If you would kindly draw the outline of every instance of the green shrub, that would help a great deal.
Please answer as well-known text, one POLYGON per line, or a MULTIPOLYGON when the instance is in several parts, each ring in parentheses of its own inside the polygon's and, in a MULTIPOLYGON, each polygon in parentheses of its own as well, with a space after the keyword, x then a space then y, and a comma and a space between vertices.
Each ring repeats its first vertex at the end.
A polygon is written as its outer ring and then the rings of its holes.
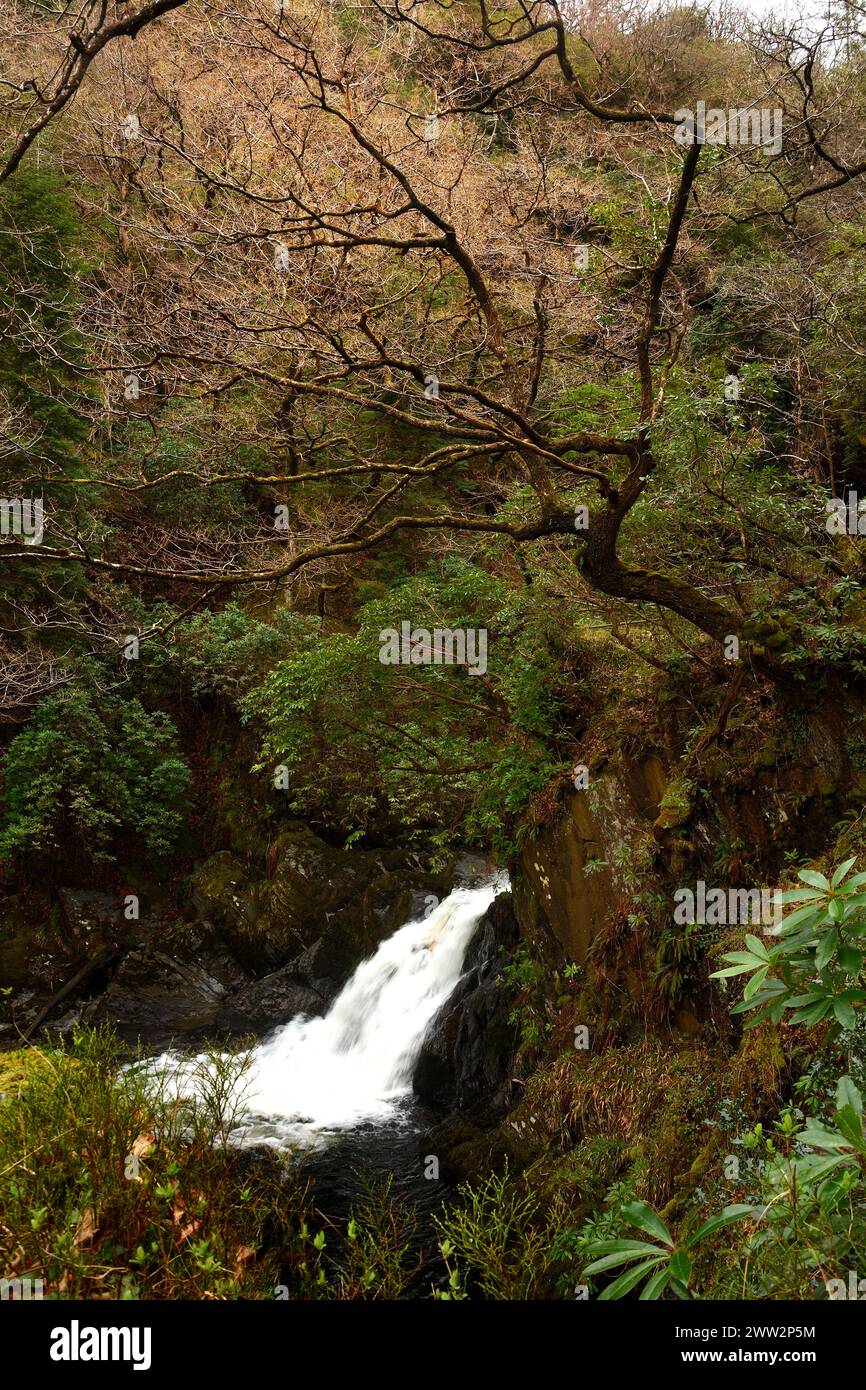
POLYGON ((550 1218, 542 1212, 540 1201, 513 1182, 506 1171, 474 1186, 465 1183, 459 1189, 459 1201, 444 1214, 435 1218, 435 1224, 443 1239, 440 1246, 448 1262, 453 1256, 465 1266, 451 1268, 451 1296, 476 1289, 487 1300, 528 1300, 546 1297, 550 1292, 554 1227, 550 1218))
POLYGON ((812 1027, 831 1018, 831 1037, 855 1026, 856 1012, 866 1001, 862 978, 866 947, 866 872, 847 877, 856 860, 852 856, 836 869, 831 880, 815 870, 802 870, 797 875, 806 886, 780 894, 780 902, 797 906, 770 934, 779 940, 769 946, 753 935, 746 936, 747 950, 727 953, 723 958, 729 965, 713 974, 712 979, 750 974, 742 1000, 732 1008, 731 1013, 753 1013, 745 1026, 753 1027, 767 1020, 779 1024, 787 1010, 793 1010, 788 1021, 812 1027))
POLYGON ((43 701, 28 725, 11 743, 4 759, 5 809, 0 836, 0 857, 26 856, 43 860, 74 856, 92 864, 112 858, 121 836, 133 837, 153 857, 165 856, 172 848, 183 823, 184 797, 190 782, 190 770, 178 751, 176 727, 166 713, 146 711, 137 699, 126 700, 72 685, 43 701))
POLYGON ((215 1057, 201 1068, 202 1098, 198 1104, 182 1103, 158 1090, 143 1069, 121 1069, 122 1055, 115 1036, 107 1029, 79 1031, 70 1052, 45 1050, 17 1094, 0 1101, 0 1269, 4 1275, 43 1279, 46 1298, 144 1298, 269 1297, 280 1280, 281 1263, 293 1259, 299 1274, 305 1255, 302 1237, 301 1188, 287 1181, 278 1162, 252 1163, 221 1145, 224 1130, 233 1122, 217 1080, 228 1065, 215 1057))
POLYGON ((249 615, 237 603, 233 602, 218 612, 203 612, 177 629, 176 654, 182 672, 196 695, 218 693, 237 699, 262 680, 275 664, 310 641, 320 628, 317 619, 292 613, 287 609, 279 609, 272 622, 264 622, 249 615))
POLYGON ((556 704, 551 691, 552 661, 529 601, 513 597, 506 585, 479 568, 455 560, 393 588, 387 596, 364 604, 354 634, 334 633, 280 662, 242 704, 247 715, 265 726, 258 771, 284 764, 289 769, 291 808, 356 833, 398 824, 401 832, 429 841, 435 835, 463 844, 469 839, 507 849, 509 832, 532 795, 547 784, 556 766, 547 745, 556 704), (399 630, 405 620, 414 628, 483 629, 488 633, 489 669, 476 679, 463 666, 442 664, 392 665, 379 661, 383 630, 399 630))
POLYGON ((70 1050, 29 1048, 16 1055, 30 1062, 14 1069, 14 1086, 0 1095, 0 1277, 42 1279, 46 1299, 348 1299, 399 1298, 412 1275, 413 1216, 391 1195, 390 1183, 368 1189, 351 1211, 344 1231, 338 1231, 311 1207, 306 1180, 294 1164, 266 1149, 241 1150, 229 1138, 245 1121, 244 1080, 252 1053, 211 1050, 186 1062, 183 1095, 178 1095, 167 1072, 156 1073, 143 1057, 127 1066, 115 1033, 103 1027, 76 1031, 70 1050))

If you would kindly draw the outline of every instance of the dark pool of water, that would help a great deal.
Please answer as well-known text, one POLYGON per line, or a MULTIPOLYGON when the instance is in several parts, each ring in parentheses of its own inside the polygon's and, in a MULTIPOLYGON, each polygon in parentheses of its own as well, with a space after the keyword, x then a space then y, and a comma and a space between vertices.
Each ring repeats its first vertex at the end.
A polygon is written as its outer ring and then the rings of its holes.
POLYGON ((442 1117, 410 1096, 400 1102, 396 1116, 384 1122, 366 1122, 331 1136, 326 1146, 305 1158, 299 1166, 313 1183, 312 1198, 314 1205, 337 1228, 337 1239, 344 1229, 352 1210, 368 1198, 370 1190, 391 1179, 390 1194, 413 1211, 417 1226, 411 1241, 411 1259, 421 1261, 404 1296, 411 1298, 428 1297, 433 1283, 442 1284, 446 1272, 437 1248, 438 1236, 432 1218, 451 1197, 451 1190, 442 1180, 425 1177, 425 1157, 422 1135, 442 1117))

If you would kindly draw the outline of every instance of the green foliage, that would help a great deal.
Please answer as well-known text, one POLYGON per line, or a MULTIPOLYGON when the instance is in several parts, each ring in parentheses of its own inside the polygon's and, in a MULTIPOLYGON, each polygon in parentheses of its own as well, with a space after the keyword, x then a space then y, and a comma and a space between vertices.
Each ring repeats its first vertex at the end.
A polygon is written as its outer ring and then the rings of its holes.
POLYGON ((766 1136, 760 1123, 741 1140, 747 1153, 764 1155, 755 1164, 760 1179, 753 1207, 754 1224, 742 1251, 736 1252, 731 1270, 708 1271, 710 1289, 734 1297, 812 1298, 826 1296, 827 1285, 853 1264, 857 1267, 866 1238, 866 1185, 863 1181, 866 1148, 863 1131, 861 1094, 848 1075, 837 1082, 833 1125, 814 1119, 798 1121, 799 1111, 785 1110, 775 1125, 773 1137, 766 1136))
POLYGON ((272 621, 265 622, 251 616, 235 601, 219 611, 198 614, 180 627, 177 637, 176 653, 182 672, 196 695, 221 693, 236 701, 262 680, 273 666, 291 652, 311 643, 319 628, 318 619, 295 614, 284 608, 278 609, 272 621))
POLYGON ((137 699, 128 699, 72 685, 50 696, 40 705, 29 724, 11 742, 4 758, 5 807, 0 836, 0 856, 24 856, 44 862, 75 855, 85 862, 102 862, 115 856, 122 835, 130 838, 152 856, 164 856, 171 851, 181 828, 190 772, 178 749, 176 728, 167 713, 146 711, 137 699))
POLYGON ((76 281, 84 266, 78 250, 83 236, 64 178, 50 165, 28 162, 4 185, 0 197, 0 387, 13 404, 25 406, 31 430, 39 436, 39 454, 63 465, 76 459, 76 449, 86 437, 86 425, 76 408, 71 372, 58 359, 73 359, 80 353, 81 339, 75 325, 77 290, 76 281))
POLYGON ((814 1121, 809 1123, 800 1137, 802 1144, 833 1155, 819 1165, 821 1176, 841 1167, 856 1165, 866 1173, 866 1136, 864 1132, 863 1102, 861 1092, 847 1074, 838 1081, 834 1119, 836 1128, 831 1129, 814 1121))
POLYGON ((356 632, 331 634, 279 663, 242 704, 247 716, 261 720, 266 730, 257 771, 283 762, 289 768, 293 808, 354 830, 400 824, 401 833, 427 837, 439 833, 454 841, 477 840, 506 848, 514 821, 531 796, 547 783, 556 765, 547 744, 553 717, 551 690, 554 666, 539 621, 528 598, 513 595, 506 584, 474 566, 454 561, 405 582, 361 608, 356 632), (487 630, 489 669, 476 678, 459 665, 387 665, 379 660, 383 631, 400 629, 405 620, 414 627, 487 630))
POLYGON ((668 1008, 674 1008, 679 1002, 697 967, 703 956, 707 941, 707 929, 696 922, 673 926, 663 926, 656 949, 654 980, 660 995, 668 1008))
POLYGON ((644 1202, 635 1201, 622 1206, 621 1216, 631 1226, 652 1237, 652 1241, 620 1238, 598 1240, 587 1252, 594 1257, 583 1272, 585 1277, 612 1270, 628 1263, 632 1266, 601 1291, 600 1300, 616 1300, 628 1294, 646 1279, 640 1300, 658 1300, 668 1288, 681 1299, 688 1299, 694 1249, 710 1235, 728 1225, 752 1214, 752 1207, 745 1204, 733 1204, 704 1223, 686 1239, 677 1241, 651 1206, 644 1202))
POLYGON ((227 1142, 244 1118, 244 1088, 252 1053, 214 1049, 186 1063, 183 1095, 142 1056, 128 1066, 116 1035, 106 1028, 76 1030, 70 1049, 28 1049, 17 1087, 0 1095, 0 1269, 45 1281, 45 1298, 188 1299, 320 1299, 397 1298, 407 1286, 414 1261, 407 1255, 415 1220, 391 1195, 390 1183, 367 1192, 351 1211, 342 1244, 310 1208, 306 1186, 298 1171, 267 1152, 244 1153, 227 1142))
POLYGON ((432 1293, 433 1298, 440 1301, 464 1301, 468 1296, 465 1291, 461 1271, 459 1266, 454 1258, 455 1253, 454 1248, 449 1240, 445 1239, 439 1243, 439 1250, 446 1268, 448 1279, 446 1288, 433 1288, 432 1293))
MULTIPOLYGON (((122 1050, 109 1029, 76 1032, 70 1052, 46 1050, 16 1097, 0 1100, 0 1199, 5 1219, 0 1231, 0 1266, 46 1281, 46 1298, 135 1298, 268 1297, 278 1281, 280 1240, 299 1269, 304 1255, 299 1240, 302 1189, 284 1182, 279 1164, 246 1165, 222 1146, 222 1136, 233 1123, 219 1079, 230 1065, 215 1056, 199 1069, 202 1100, 196 1105, 157 1091, 143 1068, 121 1069, 122 1050), (271 1227, 278 1235, 276 1245, 265 1251, 263 1235, 271 1227)), ((232 1072, 244 1061, 234 1058, 232 1072)))
POLYGON ((779 1024, 786 1011, 792 1011, 790 1021, 811 1027, 832 1018, 831 1037, 855 1025, 855 1011, 866 1002, 866 991, 860 986, 866 951, 866 892, 861 891, 866 883, 866 872, 847 877, 856 860, 852 857, 838 867, 830 880, 814 870, 801 870, 797 875, 806 886, 780 894, 780 902, 800 905, 770 933, 781 940, 769 947, 753 935, 746 936, 747 950, 728 953, 722 958, 729 962, 727 968, 713 973, 712 979, 750 974, 742 999, 731 1012, 755 1014, 745 1025, 751 1028, 768 1019, 779 1024))
POLYGON ((451 1297, 476 1289, 486 1299, 525 1300, 545 1297, 552 1263, 552 1223, 542 1213, 539 1200, 510 1181, 507 1171, 500 1175, 494 1175, 474 1186, 464 1183, 458 1190, 458 1203, 433 1219, 445 1246, 446 1259, 455 1258, 464 1262, 465 1270, 449 1265, 451 1297))
MULTIPOLYGON (((755 1226, 746 1247, 740 1296, 750 1287, 758 1297, 816 1297, 852 1262, 857 1262, 866 1242, 866 1145, 862 1091, 848 1073, 837 1080, 832 1118, 799 1120, 803 1112, 789 1107, 776 1124, 774 1137, 766 1137, 759 1123, 740 1140, 746 1154, 764 1153, 758 1168, 762 1185, 753 1209, 755 1226)), ((864 958, 863 892, 866 874, 849 876, 856 860, 852 857, 840 864, 829 878, 815 870, 801 870, 798 876, 805 886, 785 893, 782 900, 796 908, 773 933, 782 940, 769 949, 753 935, 746 938, 747 951, 727 953, 728 966, 714 977, 750 975, 743 999, 731 1012, 757 1012, 750 1024, 780 1021, 786 1010, 792 1010, 791 1022, 808 1027, 833 1019, 824 1037, 825 1048, 844 1030, 849 1037, 856 1032, 865 991, 853 987, 860 981, 864 958)), ((795 1089, 805 1104, 821 1099, 824 1089, 816 1068, 801 1077, 795 1089)))
POLYGON ((330 1273, 322 1295, 344 1301, 363 1299, 397 1299, 404 1293, 421 1260, 419 1252, 412 1249, 418 1221, 413 1211, 393 1196, 393 1175, 378 1184, 371 1178, 362 1178, 363 1196, 353 1206, 339 1253, 330 1262, 330 1273))
POLYGON ((508 963, 503 968, 501 977, 510 988, 517 990, 529 989, 536 990, 544 980, 544 966, 531 956, 525 942, 521 941, 515 948, 508 963))
MULTIPOLYGON (((566 1266, 557 1278, 557 1292, 564 1297, 572 1296, 575 1279, 591 1257, 591 1252, 603 1241, 620 1238, 627 1227, 622 1211, 636 1199, 633 1185, 626 1181, 614 1181, 607 1185, 602 1205, 594 1209, 578 1228, 568 1225, 560 1226, 555 1233, 551 1252, 554 1262, 566 1266)), ((584 1141, 590 1151, 587 1162, 592 1164, 594 1172, 598 1167, 598 1141, 584 1141)), ((587 1287, 592 1289, 594 1282, 590 1275, 587 1287)), ((606 1148, 616 1141, 607 1141, 606 1148)))
POLYGON ((532 957, 525 943, 520 941, 497 979, 513 994, 513 1005, 508 1016, 508 1023, 518 1029, 521 1049, 534 1048, 541 1042, 550 1025, 544 1022, 544 992, 547 979, 547 972, 542 962, 532 957))

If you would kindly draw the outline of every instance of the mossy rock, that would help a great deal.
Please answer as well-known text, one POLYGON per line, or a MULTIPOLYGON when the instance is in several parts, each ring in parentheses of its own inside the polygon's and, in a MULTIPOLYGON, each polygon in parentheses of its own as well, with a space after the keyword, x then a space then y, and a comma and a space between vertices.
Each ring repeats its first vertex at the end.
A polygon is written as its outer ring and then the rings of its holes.
POLYGON ((780 751, 776 740, 771 737, 753 756, 753 766, 757 769, 776 769, 780 759, 780 751))
POLYGON ((669 784, 661 801, 655 826, 662 830, 672 830, 686 824, 691 816, 693 807, 689 788, 682 778, 675 778, 669 784))
MULTIPOLYGON (((188 879, 191 900, 198 922, 186 925, 187 942, 198 950, 227 947, 245 969, 255 975, 284 965, 336 931, 343 947, 349 943, 352 967, 421 908, 429 894, 441 899, 451 888, 451 872, 431 873, 418 855, 402 850, 349 850, 327 844, 303 822, 290 822, 263 856, 262 876, 258 877, 232 851, 219 851, 198 865, 188 879)), ((184 949, 175 932, 172 950, 184 949)))
POLYGON ((201 915, 219 925, 230 925, 243 928, 255 925, 261 913, 261 887, 250 882, 247 869, 237 856, 228 851, 221 851, 211 856, 195 868, 189 879, 194 906, 201 915))
POLYGON ((583 1219, 602 1204, 609 1188, 626 1168, 628 1161, 626 1147, 617 1137, 604 1136, 584 1139, 572 1150, 543 1167, 535 1165, 532 1170, 533 1185, 552 1200, 565 1200, 571 1210, 575 1219, 583 1219))
POLYGON ((785 615, 781 615, 777 618, 751 618, 743 626, 742 632, 745 639, 754 644, 756 649, 760 647, 770 652, 776 652, 788 647, 797 639, 799 632, 797 623, 785 615))
POLYGON ((485 1129, 463 1116, 451 1116, 423 1137, 419 1150, 423 1157, 436 1156, 439 1161, 439 1175, 444 1181, 452 1183, 465 1182, 476 1183, 486 1180, 492 1173, 501 1174, 507 1171, 512 1176, 519 1175, 537 1154, 537 1149, 508 1126, 508 1122, 495 1129, 485 1129))
POLYGON ((22 1089, 40 1072, 45 1070, 51 1065, 50 1059, 42 1049, 35 1047, 22 1047, 0 1054, 0 1100, 13 1098, 19 1095, 22 1089))
POLYGON ((430 874, 419 857, 403 850, 348 850, 327 844, 303 823, 297 822, 281 834, 268 851, 274 869, 262 897, 261 927, 271 936, 286 939, 305 949, 322 934, 330 919, 337 917, 351 932, 359 947, 359 959, 406 920, 411 911, 413 890, 430 892, 441 898, 449 889, 448 876, 430 874))

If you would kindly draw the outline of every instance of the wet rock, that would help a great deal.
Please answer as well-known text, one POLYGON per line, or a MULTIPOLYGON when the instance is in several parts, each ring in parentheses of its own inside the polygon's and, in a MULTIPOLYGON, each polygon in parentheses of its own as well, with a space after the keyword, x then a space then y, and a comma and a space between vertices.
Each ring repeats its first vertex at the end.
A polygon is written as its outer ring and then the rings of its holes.
POLYGON ((440 1178, 450 1185, 466 1181, 472 1183, 485 1180, 492 1174, 507 1171, 512 1176, 519 1174, 529 1161, 521 1146, 515 1143, 506 1126, 488 1128, 461 1114, 454 1114, 443 1120, 423 1136, 419 1144, 419 1153, 425 1162, 431 1156, 438 1160, 440 1178))
POLYGON ((12 1017, 14 999, 22 999, 25 992, 50 994, 62 981, 64 969, 68 970, 68 957, 58 949, 50 953, 45 948, 49 936, 56 947, 60 946, 49 929, 38 937, 33 923, 28 917, 23 896, 6 895, 0 901, 0 984, 6 989, 12 988, 13 994, 0 994, 0 1019, 6 1021, 12 1017))
POLYGON ((467 949, 463 970, 477 969, 480 980, 485 980, 501 966, 502 960, 517 944, 519 939, 519 927, 514 911, 511 893, 501 893, 496 897, 480 920, 467 949))
POLYGON ((628 877, 632 870, 631 857, 622 858, 622 845, 639 850, 659 812, 666 785, 663 764, 654 754, 640 759, 616 761, 593 775, 594 797, 582 790, 570 795, 559 816, 528 839, 510 869, 517 915, 526 937, 545 940, 558 950, 564 948, 574 961, 583 961, 595 934, 608 922, 628 890, 628 877))
POLYGON ((292 963, 297 977, 325 999, 332 1000, 352 973, 358 961, 357 948, 344 925, 335 923, 311 946, 292 963))
POLYGON ((145 945, 157 930, 159 918, 148 912, 143 897, 139 903, 140 916, 130 919, 125 914, 126 889, 120 888, 112 892, 59 887, 49 911, 38 921, 23 899, 7 897, 0 902, 0 980, 13 988, 9 996, 0 996, 0 1029, 22 1034, 39 1025, 43 1009, 50 1008, 45 1021, 56 1027, 57 1006, 62 1005, 68 1011, 74 1000, 86 1000, 104 988, 122 952, 145 945))
POLYGON ((4 1017, 2 1028, 2 1040, 16 1040, 30 1029, 50 995, 41 993, 34 989, 25 987, 18 990, 5 1000, 4 1017))
POLYGON ((267 878, 256 879, 238 857, 224 850, 198 865, 189 879, 191 906, 200 924, 209 926, 212 942, 223 940, 241 965, 251 975, 269 974, 293 962, 299 955, 314 947, 327 962, 305 965, 301 971, 312 978, 342 983, 354 967, 409 918, 430 895, 444 895, 451 883, 445 876, 430 874, 419 856, 402 850, 348 850, 329 845, 302 822, 292 822, 268 848, 265 857, 267 878))
POLYGON ((59 888, 59 897, 66 925, 70 936, 79 942, 86 943, 93 937, 108 939, 116 935, 124 923, 123 908, 116 895, 97 891, 59 888))
POLYGON ((322 994, 299 979, 291 965, 249 984, 234 994, 220 1009, 215 1020, 216 1028, 220 1031, 239 1033, 253 1032, 259 1034, 281 1025, 297 1015, 318 1016, 325 1012, 328 1000, 322 994))
POLYGON ((89 1018, 112 1021, 126 1041, 164 1044, 177 1036, 198 1036, 215 1029, 216 1019, 226 994, 226 986, 200 965, 175 959, 159 951, 130 953, 122 962, 106 991, 88 1012, 89 1018))
POLYGON ((337 922, 330 926, 320 938, 285 966, 243 986, 231 995, 217 1018, 218 1027, 234 1032, 267 1031, 284 1023, 296 1015, 318 1016, 324 1013, 352 973, 358 960, 357 947, 344 924, 337 922))
POLYGON ((33 929, 12 901, 0 916, 0 967, 15 989, 13 998, 0 997, 0 1037, 39 1025, 41 1010, 87 960, 111 950, 112 962, 59 1001, 45 1027, 70 1027, 77 1018, 113 1021, 125 1039, 158 1046, 174 1037, 196 1038, 223 1032, 267 1032, 297 1014, 322 1014, 363 958, 414 915, 422 915, 450 890, 450 875, 431 873, 420 856, 404 849, 348 850, 329 845, 301 822, 291 822, 263 857, 264 877, 237 855, 223 850, 200 862, 190 875, 180 904, 162 898, 157 888, 142 899, 141 919, 125 918, 123 888, 110 892, 61 889, 55 932, 59 949, 55 956, 33 950, 33 929))
POLYGON ((197 865, 189 879, 193 909, 199 917, 219 927, 247 931, 255 926, 260 916, 261 885, 252 880, 243 862, 235 855, 227 851, 220 851, 197 865))
POLYGON ((486 857, 476 853, 466 852, 456 858, 453 875, 455 888, 469 888, 474 889, 482 887, 491 878, 492 866, 490 860, 486 857))
POLYGON ((464 1110, 483 1105, 492 1111, 505 1110, 511 1090, 510 1075, 516 1041, 515 1028, 508 1022, 509 1004, 499 986, 491 979, 473 988, 462 986, 452 996, 431 1036, 422 1047, 413 1079, 413 1089, 421 1099, 444 1108, 464 1110))
POLYGON ((432 1022, 417 1059, 413 1079, 413 1089, 416 1095, 428 1103, 446 1109, 454 1109, 457 1104, 457 1057, 458 1039, 463 1018, 463 1005, 470 994, 478 991, 477 973, 472 972, 457 985, 446 1003, 432 1022))
POLYGON ((68 947, 87 957, 97 957, 102 950, 109 948, 126 951, 146 946, 160 930, 160 912, 153 907, 153 894, 137 893, 137 915, 131 918, 126 915, 128 891, 120 887, 112 893, 96 891, 61 888, 59 893, 68 947))
POLYGON ((279 942, 283 965, 326 936, 330 952, 337 942, 344 953, 343 976, 413 915, 413 892, 445 895, 451 880, 429 873, 420 857, 404 850, 348 850, 328 845, 302 823, 295 823, 270 848, 268 858, 274 868, 264 896, 260 928, 272 942, 279 942), (329 937, 332 929, 338 929, 338 937, 329 937), (343 951, 348 942, 352 951, 343 951))
POLYGON ((75 1029, 82 1020, 85 1010, 81 1007, 75 1007, 50 1022, 50 1025, 46 1025, 45 1032, 53 1036, 66 1037, 71 1036, 75 1029))
POLYGON ((199 915, 217 922, 255 923, 259 914, 255 896, 251 888, 248 871, 242 861, 229 851, 220 851, 198 864, 189 878, 193 903, 199 915))
POLYGON ((513 1056, 517 1040, 515 1027, 508 1020, 511 1005, 497 978, 508 950, 516 944, 518 931, 510 894, 499 894, 483 916, 469 946, 465 962, 467 971, 431 1024, 421 1048, 413 1077, 413 1090, 422 1100, 445 1109, 483 1113, 489 1120, 506 1112, 511 1100, 513 1056))

